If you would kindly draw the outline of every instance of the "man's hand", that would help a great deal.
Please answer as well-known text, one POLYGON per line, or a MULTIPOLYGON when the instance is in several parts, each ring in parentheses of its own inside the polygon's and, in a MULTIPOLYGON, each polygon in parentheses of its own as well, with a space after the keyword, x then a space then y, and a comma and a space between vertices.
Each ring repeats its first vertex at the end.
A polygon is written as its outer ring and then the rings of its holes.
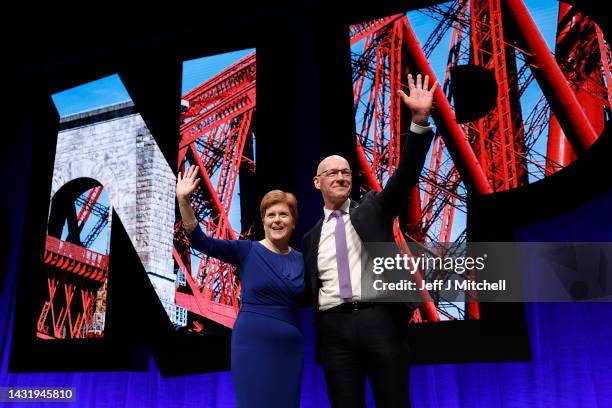
POLYGON ((431 89, 428 88, 429 82, 429 77, 427 74, 422 82, 422 75, 418 73, 416 80, 416 86, 411 74, 408 74, 408 84, 410 96, 400 90, 398 92, 404 104, 409 108, 412 113, 412 121, 417 124, 425 124, 428 122, 430 113, 432 106, 434 93, 438 85, 437 81, 432 85, 431 89))
POLYGON ((192 166, 185 172, 184 177, 179 171, 178 178, 176 189, 176 194, 178 199, 188 199, 198 185, 200 180, 197 176, 197 166, 192 166))

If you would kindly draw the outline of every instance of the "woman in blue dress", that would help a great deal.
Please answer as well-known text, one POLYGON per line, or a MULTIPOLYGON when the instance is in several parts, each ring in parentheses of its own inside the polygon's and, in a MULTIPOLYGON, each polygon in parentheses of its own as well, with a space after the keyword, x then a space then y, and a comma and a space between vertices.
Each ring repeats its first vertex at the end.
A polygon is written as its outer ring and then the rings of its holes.
POLYGON ((199 251, 238 267, 238 274, 241 284, 241 307, 233 329, 231 343, 231 368, 235 389, 237 407, 288 407, 299 407, 300 391, 303 363, 303 336, 299 322, 297 306, 304 292, 304 267, 302 254, 289 246, 289 239, 296 225, 297 213, 297 203, 293 194, 277 190, 270 191, 263 198, 260 207, 265 236, 262 241, 238 240, 223 240, 207 237, 202 231, 191 207, 190 196, 198 184, 197 167, 191 166, 183 176, 179 173, 176 192, 184 228, 192 246, 199 251))

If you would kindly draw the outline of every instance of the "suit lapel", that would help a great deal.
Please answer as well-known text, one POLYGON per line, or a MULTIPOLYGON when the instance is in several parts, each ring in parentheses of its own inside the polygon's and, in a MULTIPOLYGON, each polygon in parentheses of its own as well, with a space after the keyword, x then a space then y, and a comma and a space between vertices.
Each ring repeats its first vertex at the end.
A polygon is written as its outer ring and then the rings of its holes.
POLYGON ((318 222, 312 229, 311 236, 311 241, 310 243, 312 248, 308 255, 315 263, 318 256, 318 247, 320 239, 324 217, 321 217, 318 222))
POLYGON ((309 252, 307 255, 310 265, 312 265, 309 275, 313 296, 318 297, 318 286, 317 282, 318 278, 318 258, 319 244, 322 228, 324 217, 322 217, 317 224, 313 227, 310 239, 311 239, 309 252))
POLYGON ((351 199, 350 206, 349 217, 353 227, 362 241, 363 242, 365 242, 364 239, 361 228, 360 215, 360 211, 354 211, 359 207, 359 203, 352 200, 351 199))

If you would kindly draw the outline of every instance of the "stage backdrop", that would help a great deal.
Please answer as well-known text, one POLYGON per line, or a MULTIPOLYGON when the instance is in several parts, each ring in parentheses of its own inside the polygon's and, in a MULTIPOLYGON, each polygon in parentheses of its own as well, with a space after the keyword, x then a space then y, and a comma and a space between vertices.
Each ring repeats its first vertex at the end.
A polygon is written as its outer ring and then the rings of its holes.
MULTIPOLYGON (((612 344, 612 303, 526 304, 533 361, 525 363, 501 363, 419 366, 412 367, 411 378, 413 407, 612 407, 612 344)), ((8 227, 0 231, 3 240, 9 248, 8 257, 0 256, 1 265, 0 332, 0 386, 65 386, 76 387, 77 403, 66 403, 70 407, 183 407, 232 407, 234 399, 230 372, 206 374, 174 378, 162 378, 151 358, 148 372, 64 373, 46 373, 16 374, 8 372, 8 368, 16 289, 17 263, 20 241, 27 238, 28 231, 22 231, 28 194, 28 185, 32 146, 32 129, 20 129, 19 155, 16 151, 9 154, 0 171, 0 178, 3 187, 0 199, 0 213, 8 214, 8 227)), ((519 241, 612 241, 612 219, 609 215, 612 204, 612 192, 607 192, 573 212, 517 231, 519 241)), ((302 396, 302 407, 327 407, 328 403, 321 369, 314 365, 310 312, 304 311, 303 322, 307 344, 302 396)), ((23 403, 20 407, 36 405, 23 403)))

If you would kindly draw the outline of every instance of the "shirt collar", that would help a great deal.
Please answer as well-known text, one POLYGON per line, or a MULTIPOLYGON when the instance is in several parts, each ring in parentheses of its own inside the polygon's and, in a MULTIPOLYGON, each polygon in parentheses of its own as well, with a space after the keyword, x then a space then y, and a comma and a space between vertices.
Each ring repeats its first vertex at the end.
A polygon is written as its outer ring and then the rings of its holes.
MULTIPOLYGON (((342 205, 339 209, 343 211, 343 212, 347 214, 349 213, 350 205, 350 198, 347 198, 347 199, 342 205)), ((333 210, 328 209, 324 207, 324 211, 325 221, 328 221, 333 210)))

